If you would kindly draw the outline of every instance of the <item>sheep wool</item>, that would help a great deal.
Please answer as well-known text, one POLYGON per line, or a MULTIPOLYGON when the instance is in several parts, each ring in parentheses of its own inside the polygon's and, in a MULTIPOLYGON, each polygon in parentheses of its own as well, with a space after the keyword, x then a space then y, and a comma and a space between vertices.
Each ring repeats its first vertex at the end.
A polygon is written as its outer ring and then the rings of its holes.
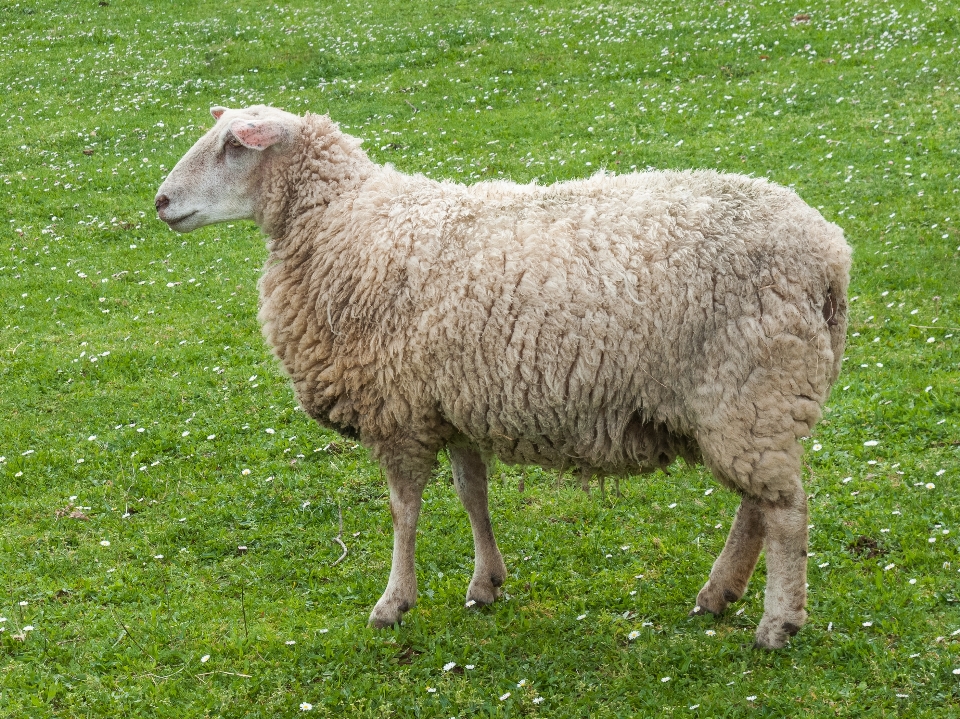
POLYGON ((807 530, 806 499, 800 482, 801 438, 810 434, 840 370, 845 340, 850 251, 842 232, 790 190, 762 179, 705 170, 606 174, 545 186, 491 180, 468 186, 379 166, 327 116, 290 114, 262 106, 240 110, 213 109, 218 124, 184 157, 161 187, 157 202, 161 217, 181 231, 227 219, 253 218, 269 235, 269 255, 260 284, 260 319, 265 337, 291 379, 299 404, 318 422, 364 443, 384 466, 390 488, 395 530, 394 560, 388 587, 370 619, 377 627, 395 623, 416 599, 413 545, 421 494, 441 449, 450 448, 456 486, 473 524, 478 563, 467 601, 493 602, 506 575, 487 512, 487 468, 492 459, 619 478, 666 467, 677 457, 706 464, 717 480, 743 496, 733 529, 693 612, 720 612, 742 596, 761 548, 768 550, 767 600, 756 642, 777 648, 804 623, 807 530), (216 210, 227 190, 247 202, 245 209, 216 210), (212 154, 223 149, 228 165, 217 170, 212 154), (194 202, 201 217, 182 218, 194 202))

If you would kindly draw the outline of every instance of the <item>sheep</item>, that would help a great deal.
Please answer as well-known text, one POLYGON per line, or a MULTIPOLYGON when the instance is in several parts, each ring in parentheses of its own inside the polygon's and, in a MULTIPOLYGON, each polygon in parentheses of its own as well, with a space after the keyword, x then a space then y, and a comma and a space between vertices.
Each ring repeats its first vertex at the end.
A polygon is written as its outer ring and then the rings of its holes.
POLYGON ((810 435, 840 369, 847 324, 847 297, 851 252, 841 232, 790 190, 763 179, 706 170, 606 174, 546 186, 489 180, 469 186, 379 166, 326 115, 297 116, 265 105, 241 109, 211 108, 216 123, 181 159, 158 189, 155 205, 161 219, 177 233, 224 221, 253 220, 268 236, 269 255, 259 284, 261 329, 290 379, 299 405, 320 424, 360 441, 385 470, 394 529, 393 560, 386 589, 369 616, 372 627, 394 626, 416 601, 415 534, 423 491, 442 448, 447 447, 456 490, 469 516, 475 547, 475 570, 467 591, 467 606, 491 604, 508 575, 492 529, 487 496, 488 469, 493 459, 591 475, 625 476, 667 467, 676 457, 705 464, 720 483, 742 496, 730 533, 690 614, 720 614, 743 595, 762 548, 766 550, 768 572, 763 615, 754 638, 760 648, 782 648, 806 620, 807 502, 801 482, 801 438, 810 435))

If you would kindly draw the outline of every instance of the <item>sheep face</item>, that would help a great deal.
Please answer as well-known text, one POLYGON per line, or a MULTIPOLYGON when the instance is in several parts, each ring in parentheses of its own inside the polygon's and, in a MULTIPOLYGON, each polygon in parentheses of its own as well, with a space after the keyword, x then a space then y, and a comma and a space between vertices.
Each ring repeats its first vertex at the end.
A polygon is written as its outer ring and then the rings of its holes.
POLYGON ((258 106, 240 110, 231 110, 221 107, 213 107, 210 112, 218 122, 181 159, 160 186, 155 201, 158 216, 176 232, 186 232, 218 222, 258 218, 258 201, 262 184, 269 175, 269 167, 284 150, 296 133, 301 121, 298 117, 274 108, 258 106))

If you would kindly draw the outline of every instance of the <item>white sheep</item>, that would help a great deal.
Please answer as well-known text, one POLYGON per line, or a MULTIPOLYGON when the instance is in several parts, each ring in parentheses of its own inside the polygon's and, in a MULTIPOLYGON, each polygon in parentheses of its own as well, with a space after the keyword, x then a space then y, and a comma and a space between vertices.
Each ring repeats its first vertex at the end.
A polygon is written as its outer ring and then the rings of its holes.
POLYGON ((212 109, 216 124, 177 164, 160 188, 155 202, 160 218, 179 233, 222 221, 253 219, 269 236, 269 255, 260 284, 260 313, 264 334, 290 377, 300 405, 320 423, 363 442, 386 470, 395 532, 393 560, 387 588, 369 618, 376 627, 396 624, 416 600, 415 532, 423 491, 442 448, 448 447, 456 486, 473 528, 477 565, 467 593, 468 605, 494 602, 506 577, 487 507, 487 469, 491 460, 622 477, 666 466, 677 456, 705 463, 719 481, 743 496, 730 535, 692 611, 718 614, 743 595, 762 547, 766 549, 768 574, 764 612, 755 637, 760 647, 781 648, 806 619, 807 505, 800 477, 802 437, 810 434, 839 372, 845 339, 850 250, 839 230, 790 191, 763 179, 706 171, 607 174, 546 186, 489 180, 471 186, 408 175, 375 163, 326 116, 298 116, 259 105, 242 110, 212 109))

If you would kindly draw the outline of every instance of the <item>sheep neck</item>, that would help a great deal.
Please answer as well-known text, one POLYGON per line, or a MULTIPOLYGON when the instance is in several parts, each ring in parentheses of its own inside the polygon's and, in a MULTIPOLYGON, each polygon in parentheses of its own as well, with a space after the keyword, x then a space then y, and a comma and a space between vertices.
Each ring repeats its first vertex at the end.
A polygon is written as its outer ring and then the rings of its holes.
POLYGON ((360 147, 360 140, 344 133, 328 117, 308 114, 292 150, 283 155, 289 158, 289 163, 278 164, 264 175, 266 180, 262 189, 263 203, 256 221, 276 243, 284 243, 287 233, 297 218, 321 212, 334 201, 359 188, 378 168, 360 147))

